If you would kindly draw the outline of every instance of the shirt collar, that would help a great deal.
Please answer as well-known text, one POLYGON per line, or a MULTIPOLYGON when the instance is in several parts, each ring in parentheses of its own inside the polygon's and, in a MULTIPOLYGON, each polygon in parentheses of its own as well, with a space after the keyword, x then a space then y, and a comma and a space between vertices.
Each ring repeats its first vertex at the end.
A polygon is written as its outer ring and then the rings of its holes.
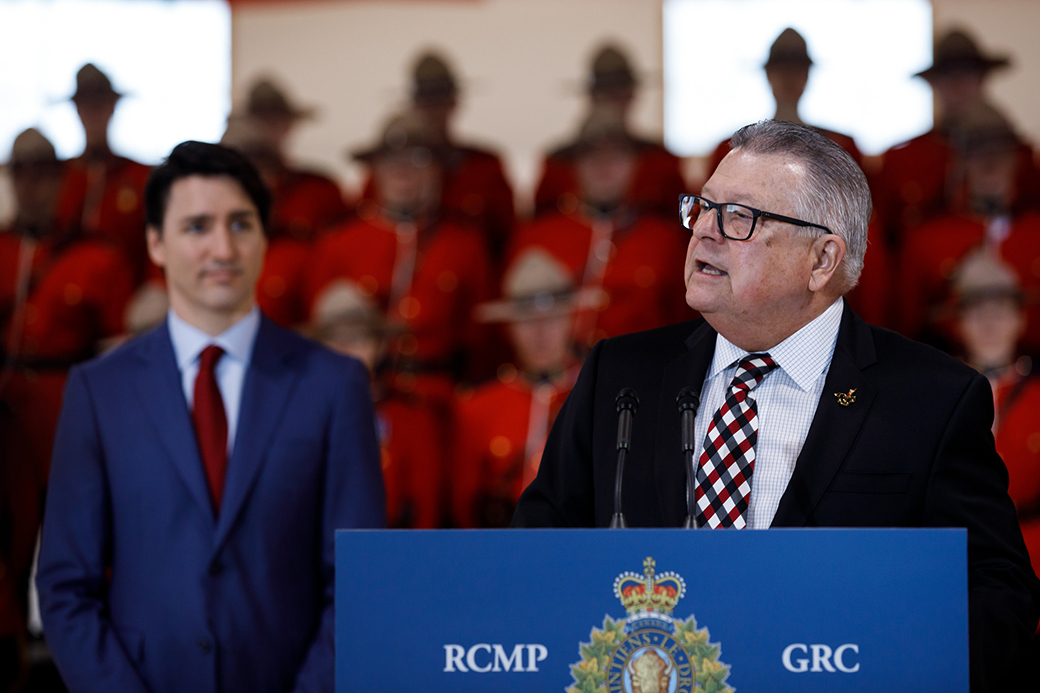
POLYGON ((189 365, 196 361, 203 350, 211 344, 216 344, 224 350, 225 354, 246 365, 249 363, 260 325, 260 311, 255 305, 248 314, 219 335, 212 336, 181 319, 171 307, 168 313, 168 325, 178 367, 182 372, 189 365))
MULTIPOLYGON (((821 314, 783 341, 767 351, 780 369, 787 373, 802 391, 809 391, 832 358, 844 304, 843 298, 839 298, 821 314)), ((715 354, 707 377, 711 378, 732 367, 743 357, 750 353, 733 344, 720 334, 717 334, 715 354)))

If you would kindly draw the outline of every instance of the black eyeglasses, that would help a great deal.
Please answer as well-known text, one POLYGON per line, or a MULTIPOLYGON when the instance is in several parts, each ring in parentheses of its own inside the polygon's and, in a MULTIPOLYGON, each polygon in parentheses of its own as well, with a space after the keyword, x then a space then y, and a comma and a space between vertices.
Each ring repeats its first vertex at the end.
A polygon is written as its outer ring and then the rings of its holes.
POLYGON ((810 222, 768 212, 737 203, 719 203, 708 200, 698 195, 683 195, 679 197, 681 221, 684 227, 692 231, 700 215, 714 209, 716 213, 718 228, 722 236, 731 240, 746 241, 751 238, 759 217, 804 227, 820 228, 827 233, 832 233, 829 228, 810 222))

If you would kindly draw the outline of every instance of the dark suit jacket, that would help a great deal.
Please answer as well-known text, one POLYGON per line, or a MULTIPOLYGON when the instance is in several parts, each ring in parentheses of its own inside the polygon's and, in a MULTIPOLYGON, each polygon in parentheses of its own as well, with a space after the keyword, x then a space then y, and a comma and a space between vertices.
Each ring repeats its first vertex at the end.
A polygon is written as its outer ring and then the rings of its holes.
POLYGON ((55 446, 37 581, 47 642, 71 692, 331 691, 333 687, 334 530, 343 527, 379 527, 385 523, 382 481, 367 375, 362 366, 274 325, 264 318, 244 381, 239 421, 219 515, 214 513, 166 324, 110 354, 71 370, 55 446))
MULTIPOLYGON (((772 525, 790 527, 967 527, 973 688, 978 689, 1024 648, 1037 623, 1040 585, 1031 569, 1007 490, 1008 474, 995 450, 990 428, 993 418, 992 390, 984 377, 943 353, 863 322, 846 307, 822 398, 772 525), (840 407, 834 394, 855 389, 855 402, 840 407)), ((521 527, 608 527, 613 510, 617 430, 616 395, 622 387, 633 387, 641 398, 623 478, 623 510, 630 527, 680 527, 686 515, 685 478, 676 395, 687 384, 699 391, 714 354, 716 333, 703 319, 599 342, 592 351, 549 436, 539 473, 520 499, 512 524, 521 527)))

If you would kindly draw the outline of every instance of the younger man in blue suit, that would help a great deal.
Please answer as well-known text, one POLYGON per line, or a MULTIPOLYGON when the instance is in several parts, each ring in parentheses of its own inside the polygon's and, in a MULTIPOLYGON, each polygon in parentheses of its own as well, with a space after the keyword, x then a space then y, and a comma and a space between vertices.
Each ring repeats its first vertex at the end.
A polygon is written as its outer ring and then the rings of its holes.
POLYGON ((92 691, 331 691, 333 686, 334 529, 346 527, 379 527, 385 522, 384 499, 367 373, 357 361, 336 355, 272 324, 256 309, 254 294, 265 251, 270 196, 253 167, 235 152, 216 145, 186 141, 152 175, 146 190, 148 251, 152 260, 165 271, 171 307, 166 323, 116 351, 70 372, 55 448, 37 581, 47 639, 64 679, 73 693, 92 691))

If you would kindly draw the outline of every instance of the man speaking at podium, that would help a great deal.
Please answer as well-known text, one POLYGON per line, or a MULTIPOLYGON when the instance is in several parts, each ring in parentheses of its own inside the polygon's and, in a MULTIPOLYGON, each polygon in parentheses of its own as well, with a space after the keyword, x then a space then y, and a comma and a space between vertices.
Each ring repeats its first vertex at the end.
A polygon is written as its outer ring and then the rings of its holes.
POLYGON ((732 149, 698 195, 681 198, 682 223, 692 232, 685 264, 686 300, 704 319, 598 342, 549 435, 538 475, 519 500, 512 524, 518 527, 606 527, 618 510, 632 527, 682 527, 685 518, 698 527, 967 527, 972 690, 988 690, 1021 658, 1038 621, 1040 581, 1033 575, 1007 491, 1008 474, 994 447, 992 393, 986 378, 942 353, 862 322, 841 297, 855 285, 863 262, 872 200, 863 172, 841 148, 808 126, 765 120, 742 129, 732 137, 732 149), (614 508, 619 419, 616 396, 626 387, 638 394, 620 398, 637 407, 621 481, 621 508, 614 508), (692 434, 683 435, 677 396, 686 387, 700 399, 692 434), (692 455, 693 481, 688 495, 683 437, 692 455))

